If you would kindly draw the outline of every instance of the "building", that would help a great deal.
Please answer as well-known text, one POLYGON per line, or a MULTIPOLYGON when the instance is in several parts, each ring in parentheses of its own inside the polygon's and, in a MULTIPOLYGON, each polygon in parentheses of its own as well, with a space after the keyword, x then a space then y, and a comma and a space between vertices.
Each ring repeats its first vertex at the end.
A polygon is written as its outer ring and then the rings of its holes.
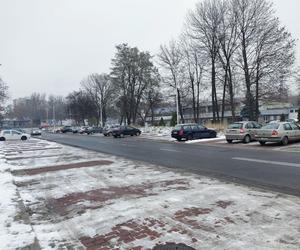
MULTIPOLYGON (((293 105, 289 103, 265 103, 260 106, 260 115, 259 119, 262 123, 266 123, 270 121, 276 120, 280 120, 284 114, 285 120, 292 119, 297 120, 299 107, 293 105)), ((224 124, 228 124, 237 121, 245 119, 241 115, 241 111, 244 105, 241 99, 236 99, 235 104, 235 119, 233 119, 230 105, 228 104, 225 105, 223 121, 224 124)), ((171 121, 172 115, 176 111, 176 107, 165 107, 156 109, 154 113, 154 117, 153 121, 154 125, 158 124, 162 117, 167 124, 171 121)), ((200 107, 199 122, 204 124, 207 123, 211 123, 213 119, 213 107, 211 102, 203 102, 200 107)), ((189 123, 194 122, 193 115, 193 110, 190 106, 183 109, 185 122, 189 123)), ((219 115, 221 120, 222 114, 222 105, 219 104, 219 115)), ((148 116, 146 122, 151 124, 152 118, 148 116)))
POLYGON ((29 119, 5 119, 1 121, 0 122, 0 127, 3 128, 23 128, 30 127, 31 123, 31 120, 29 119))
POLYGON ((267 122, 277 120, 281 120, 281 117, 284 116, 285 120, 292 119, 297 120, 299 107, 297 107, 289 103, 266 103, 260 107, 260 117, 263 122, 267 122))

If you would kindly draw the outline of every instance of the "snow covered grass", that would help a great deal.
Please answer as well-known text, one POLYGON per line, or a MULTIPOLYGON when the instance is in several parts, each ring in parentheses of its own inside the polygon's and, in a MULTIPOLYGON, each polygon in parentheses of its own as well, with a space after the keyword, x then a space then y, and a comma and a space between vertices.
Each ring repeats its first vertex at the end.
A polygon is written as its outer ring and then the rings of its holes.
POLYGON ((169 242, 182 243, 198 249, 300 249, 300 243, 300 198, 229 183, 188 173, 179 172, 162 167, 137 162, 49 142, 33 140, 31 144, 11 143, 0 143, 0 193, 0 231, 1 249, 14 249, 32 244, 35 235, 42 249, 84 249, 85 238, 95 242, 100 238, 107 239, 101 244, 108 244, 109 248, 132 249, 140 245, 144 249, 151 249, 155 244, 169 242), (111 164, 98 165, 89 167, 68 169, 31 175, 12 175, 10 171, 21 170, 96 160, 110 160, 111 164), (20 213, 19 202, 24 204, 30 216, 31 227, 29 223, 17 218, 20 213), (141 227, 147 227, 146 233, 138 234, 141 227), (40 149, 36 151, 21 151, 25 149, 40 149), (17 150, 16 155, 11 156, 13 149, 17 150), (127 231, 129 239, 123 236, 127 231), (131 228, 132 222, 137 228, 131 228))

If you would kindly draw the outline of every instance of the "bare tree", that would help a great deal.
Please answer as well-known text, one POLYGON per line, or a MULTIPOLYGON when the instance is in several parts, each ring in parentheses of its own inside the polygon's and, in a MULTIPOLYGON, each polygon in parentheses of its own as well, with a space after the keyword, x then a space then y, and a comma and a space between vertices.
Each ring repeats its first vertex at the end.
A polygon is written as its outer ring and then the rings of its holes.
POLYGON ((207 0, 198 3, 195 10, 189 13, 187 21, 187 32, 190 37, 196 41, 202 48, 206 50, 206 55, 210 58, 211 72, 211 93, 213 112, 213 121, 220 121, 219 113, 219 109, 217 93, 217 87, 216 78, 217 74, 216 70, 216 66, 218 59, 219 45, 218 34, 218 30, 220 26, 222 19, 222 14, 221 1, 215 0, 207 0))
POLYGON ((217 35, 219 43, 220 48, 218 52, 220 61, 222 65, 224 72, 223 94, 222 97, 222 113, 221 118, 223 122, 224 116, 226 96, 226 90, 229 94, 229 100, 233 120, 235 120, 236 115, 235 112, 235 103, 234 98, 235 90, 234 92, 233 73, 233 68, 232 63, 233 65, 234 56, 239 46, 238 42, 237 21, 236 16, 232 14, 232 10, 229 5, 227 1, 223 1, 222 4, 216 7, 222 8, 221 15, 221 20, 217 35))
POLYGON ((182 104, 182 93, 184 81, 183 80, 183 55, 178 44, 175 40, 171 40, 169 45, 160 45, 160 51, 158 55, 159 61, 160 66, 164 69, 166 73, 163 78, 164 81, 176 91, 177 103, 181 120, 184 124, 184 118, 182 104))
POLYGON ((2 116, 2 112, 4 111, 4 107, 2 106, 5 101, 8 97, 8 87, 6 83, 1 79, 1 76, 0 78, 0 121, 3 117, 2 116))
POLYGON ((280 84, 277 87, 284 87, 284 83, 291 70, 291 68, 294 63, 294 54, 295 42, 285 28, 280 26, 279 20, 275 17, 272 3, 266 0, 255 0, 251 1, 243 0, 231 0, 231 7, 237 21, 240 47, 241 59, 239 62, 244 73, 246 92, 246 104, 248 111, 248 118, 251 120, 258 119, 259 113, 259 100, 266 88, 270 91, 272 86, 276 88, 276 82, 280 84))
POLYGON ((80 124, 84 125, 86 119, 90 119, 94 118, 97 114, 94 113, 96 109, 93 101, 87 93, 82 90, 78 90, 80 91, 75 91, 69 94, 66 98, 67 102, 67 106, 69 114, 71 114, 71 118, 75 120, 77 124, 82 125, 80 124))
POLYGON ((103 126, 105 125, 107 118, 107 107, 112 99, 113 88, 112 87, 111 80, 108 74, 90 74, 86 79, 82 80, 81 84, 84 90, 89 95, 91 100, 93 101, 96 108, 97 118, 96 116, 97 122, 97 127, 100 123, 102 127, 103 126))
POLYGON ((193 120, 197 123, 199 122, 200 114, 200 94, 203 94, 203 91, 205 88, 203 81, 202 82, 204 68, 207 63, 207 59, 202 54, 201 48, 198 47, 197 44, 193 43, 189 37, 185 35, 181 38, 181 48, 184 60, 183 61, 186 66, 185 68, 187 76, 190 90, 192 97, 193 120))

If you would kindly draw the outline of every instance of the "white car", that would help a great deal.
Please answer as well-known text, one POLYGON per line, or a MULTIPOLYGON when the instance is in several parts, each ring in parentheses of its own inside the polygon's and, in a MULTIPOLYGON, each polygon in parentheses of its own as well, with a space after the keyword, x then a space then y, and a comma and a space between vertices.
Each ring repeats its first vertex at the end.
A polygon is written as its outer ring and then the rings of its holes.
POLYGON ((13 140, 20 140, 24 141, 28 139, 30 139, 30 135, 16 130, 2 130, 0 133, 0 141, 13 140))

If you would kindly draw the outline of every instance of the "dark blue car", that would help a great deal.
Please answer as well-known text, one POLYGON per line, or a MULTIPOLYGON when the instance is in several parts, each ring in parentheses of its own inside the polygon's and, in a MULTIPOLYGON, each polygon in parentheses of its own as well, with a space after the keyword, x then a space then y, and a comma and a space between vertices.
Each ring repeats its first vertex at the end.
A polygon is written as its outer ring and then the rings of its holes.
POLYGON ((196 124, 178 124, 172 131, 171 136, 179 141, 184 140, 189 140, 207 138, 214 138, 217 136, 217 132, 215 130, 209 129, 202 125, 196 124))

